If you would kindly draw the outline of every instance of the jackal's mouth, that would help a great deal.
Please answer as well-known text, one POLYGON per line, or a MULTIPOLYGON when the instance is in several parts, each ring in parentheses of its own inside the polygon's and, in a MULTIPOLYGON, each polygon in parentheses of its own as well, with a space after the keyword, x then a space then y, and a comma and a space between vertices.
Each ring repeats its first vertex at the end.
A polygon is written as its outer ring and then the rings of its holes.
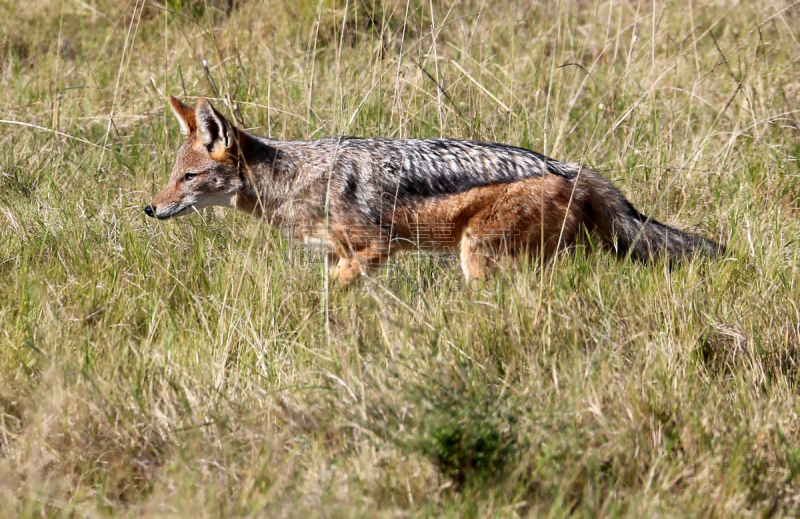
POLYGON ((189 205, 172 212, 164 214, 156 214, 156 218, 159 220, 164 220, 174 218, 185 215, 192 211, 194 208, 194 203, 189 205))

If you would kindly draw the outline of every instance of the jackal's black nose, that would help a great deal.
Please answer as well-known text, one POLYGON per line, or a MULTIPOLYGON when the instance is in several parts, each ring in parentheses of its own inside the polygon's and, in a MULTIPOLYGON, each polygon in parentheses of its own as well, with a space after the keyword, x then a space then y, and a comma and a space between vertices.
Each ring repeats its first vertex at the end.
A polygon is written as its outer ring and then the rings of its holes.
POLYGON ((154 217, 155 216, 154 209, 151 205, 148 205, 144 207, 144 211, 146 215, 150 217, 154 217))

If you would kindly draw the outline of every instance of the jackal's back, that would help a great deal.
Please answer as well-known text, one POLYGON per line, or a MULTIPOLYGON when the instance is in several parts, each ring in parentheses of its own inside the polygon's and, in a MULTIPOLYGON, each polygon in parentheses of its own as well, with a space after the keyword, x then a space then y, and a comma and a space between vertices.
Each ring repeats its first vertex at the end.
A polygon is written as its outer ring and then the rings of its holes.
POLYGON ((445 139, 397 139, 340 137, 323 139, 304 144, 331 158, 330 166, 331 186, 337 200, 357 206, 368 221, 377 223, 387 208, 417 204, 424 200, 455 195, 476 188, 513 182, 541 176, 544 170, 570 180, 575 178, 576 170, 573 166, 553 160, 530 150, 501 144, 445 139))

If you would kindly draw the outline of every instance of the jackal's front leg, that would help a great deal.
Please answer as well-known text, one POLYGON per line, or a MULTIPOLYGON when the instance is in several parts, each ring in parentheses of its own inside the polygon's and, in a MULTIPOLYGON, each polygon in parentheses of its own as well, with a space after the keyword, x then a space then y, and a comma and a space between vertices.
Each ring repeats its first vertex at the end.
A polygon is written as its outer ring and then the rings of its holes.
POLYGON ((371 274, 387 259, 388 255, 383 248, 378 245, 372 245, 354 252, 346 257, 340 257, 333 273, 333 277, 336 283, 344 287, 348 286, 363 276, 371 274))

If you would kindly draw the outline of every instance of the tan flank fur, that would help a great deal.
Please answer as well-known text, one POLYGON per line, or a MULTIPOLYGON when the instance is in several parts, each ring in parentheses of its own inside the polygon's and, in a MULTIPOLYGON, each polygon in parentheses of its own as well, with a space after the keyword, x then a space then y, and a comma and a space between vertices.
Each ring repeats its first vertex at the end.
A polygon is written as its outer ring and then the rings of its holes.
POLYGON ((280 141, 261 138, 238 129, 201 97, 193 110, 172 96, 169 102, 186 138, 179 150, 169 182, 144 210, 149 216, 164 219, 181 216, 207 206, 231 207, 257 216, 280 228, 309 247, 320 248, 334 261, 334 277, 344 286, 375 269, 396 251, 417 248, 459 253, 464 275, 469 279, 483 277, 491 266, 522 255, 551 257, 558 249, 573 245, 582 228, 595 232, 621 255, 646 260, 664 256, 671 259, 700 253, 715 256, 723 247, 694 234, 679 231, 640 214, 608 180, 579 164, 560 162, 525 149, 500 144, 442 139, 425 140, 330 138, 313 141, 280 141))

